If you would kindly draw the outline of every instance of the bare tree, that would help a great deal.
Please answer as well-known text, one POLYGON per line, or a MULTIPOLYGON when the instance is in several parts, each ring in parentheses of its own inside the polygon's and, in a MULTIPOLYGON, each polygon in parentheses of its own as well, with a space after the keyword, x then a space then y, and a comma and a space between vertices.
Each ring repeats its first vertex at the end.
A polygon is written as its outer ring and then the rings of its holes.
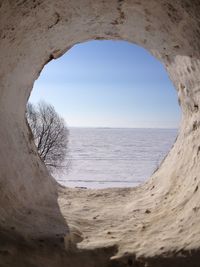
POLYGON ((30 103, 27 104, 26 115, 28 123, 32 131, 35 144, 37 148, 38 153, 40 157, 44 162, 50 172, 52 172, 59 168, 67 168, 68 164, 66 161, 66 157, 68 149, 68 140, 69 132, 63 118, 61 118, 55 110, 53 106, 42 101, 37 104, 36 106, 30 103))

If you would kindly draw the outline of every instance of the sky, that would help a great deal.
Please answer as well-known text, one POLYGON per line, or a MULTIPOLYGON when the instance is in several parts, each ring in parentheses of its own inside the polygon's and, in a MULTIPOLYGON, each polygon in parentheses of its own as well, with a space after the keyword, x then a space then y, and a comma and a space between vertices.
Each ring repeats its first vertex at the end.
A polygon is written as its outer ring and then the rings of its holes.
POLYGON ((107 127, 148 128, 178 128, 180 120, 180 108, 178 104, 177 95, 176 91, 163 65, 153 56, 143 48, 128 42, 120 41, 89 41, 74 46, 60 58, 52 61, 45 66, 40 76, 34 85, 29 101, 35 104, 41 100, 53 105, 55 109, 65 120, 69 127, 107 127))

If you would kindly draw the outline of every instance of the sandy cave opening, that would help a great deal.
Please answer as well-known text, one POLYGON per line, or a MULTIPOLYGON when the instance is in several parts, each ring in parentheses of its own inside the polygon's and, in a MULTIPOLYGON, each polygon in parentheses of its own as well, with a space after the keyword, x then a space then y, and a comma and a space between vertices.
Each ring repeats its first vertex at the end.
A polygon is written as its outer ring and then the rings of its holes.
POLYGON ((53 60, 45 66, 34 85, 29 101, 36 104, 42 100, 53 105, 60 115, 66 120, 69 131, 69 150, 66 157, 66 162, 70 160, 70 165, 62 163, 69 167, 56 170, 53 174, 57 181, 66 186, 88 188, 127 187, 137 186, 145 182, 158 167, 172 146, 177 135, 180 114, 176 92, 162 64, 152 55, 143 48, 132 43, 119 40, 108 40, 94 41, 93 40, 76 45, 55 61, 53 60), (144 145, 144 150, 137 160, 136 156, 144 145), (94 147, 94 133, 96 137, 96 147, 94 147), (121 154, 115 155, 116 147, 121 154), (110 130, 111 138, 108 138, 108 130, 110 130), (98 139, 103 135, 103 143, 98 139), (84 148, 92 147, 91 156, 89 149, 84 148), (140 94, 136 93, 136 89, 142 92, 140 94), (124 141, 129 138, 130 144, 124 141), (148 143, 148 139, 152 141, 152 145, 148 143), (135 154, 130 151, 131 146, 135 154), (130 107, 130 103, 136 109, 130 107), (142 142, 138 146, 137 142, 142 142), (111 162, 112 166, 107 163, 111 162))
POLYGON ((1 125, 0 130, 0 159, 1 197, 2 203, 0 213, 1 238, 7 245, 0 255, 2 262, 7 262, 9 266, 16 266, 20 260, 21 266, 39 266, 43 265, 60 266, 114 266, 125 266, 129 263, 138 266, 180 266, 199 267, 200 236, 199 231, 199 181, 199 150, 200 127, 199 116, 200 111, 199 82, 199 71, 200 67, 199 52, 199 2, 186 0, 182 1, 117 1, 113 0, 109 1, 16 1, 12 4, 5 0, 0 7, 2 17, 0 50, 2 54, 0 112, 1 125), (25 106, 33 84, 45 64, 51 60, 60 56, 74 44, 93 39, 115 39, 128 40, 144 47, 163 62, 176 89, 183 114, 178 138, 172 149, 158 170, 145 185, 133 190, 103 190, 101 194, 94 192, 66 189, 61 192, 39 159, 30 138, 24 115, 25 106), (71 225, 77 225, 84 238, 72 254, 63 249, 63 238, 71 238, 72 231, 71 225), (45 239, 44 250, 38 249, 38 244, 41 237, 45 239), (103 219, 91 215, 93 211, 98 213, 100 209, 103 219), (90 224, 84 225, 83 220, 90 224), (58 245, 56 250, 53 245, 58 245), (112 213, 106 212, 112 209, 112 213))

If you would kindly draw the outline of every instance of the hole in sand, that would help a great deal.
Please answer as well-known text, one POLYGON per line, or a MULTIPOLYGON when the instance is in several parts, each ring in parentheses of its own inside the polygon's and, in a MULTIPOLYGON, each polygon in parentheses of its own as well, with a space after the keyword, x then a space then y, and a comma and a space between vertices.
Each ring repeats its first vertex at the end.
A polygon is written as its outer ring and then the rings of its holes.
POLYGON ((67 168, 61 171, 55 171, 54 176, 62 184, 73 187, 83 187, 94 188, 135 186, 145 181, 155 170, 168 152, 176 137, 180 113, 176 91, 168 77, 167 73, 161 63, 141 47, 122 41, 89 41, 75 46, 59 59, 51 61, 44 69, 38 80, 34 83, 34 88, 29 101, 35 104, 41 99, 53 105, 55 109, 65 120, 68 126, 69 134, 68 152, 66 156, 67 168))

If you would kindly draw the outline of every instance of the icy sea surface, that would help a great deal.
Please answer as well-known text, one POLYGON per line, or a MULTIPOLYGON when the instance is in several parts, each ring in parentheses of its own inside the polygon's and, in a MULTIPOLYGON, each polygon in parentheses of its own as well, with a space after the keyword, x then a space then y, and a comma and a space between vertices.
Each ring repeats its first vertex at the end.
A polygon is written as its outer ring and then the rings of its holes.
POLYGON ((69 145, 69 152, 70 166, 67 173, 59 173, 56 178, 61 184, 72 187, 102 188, 111 187, 129 187, 138 185, 148 179, 171 148, 177 136, 177 129, 143 129, 111 128, 70 128, 69 145))

